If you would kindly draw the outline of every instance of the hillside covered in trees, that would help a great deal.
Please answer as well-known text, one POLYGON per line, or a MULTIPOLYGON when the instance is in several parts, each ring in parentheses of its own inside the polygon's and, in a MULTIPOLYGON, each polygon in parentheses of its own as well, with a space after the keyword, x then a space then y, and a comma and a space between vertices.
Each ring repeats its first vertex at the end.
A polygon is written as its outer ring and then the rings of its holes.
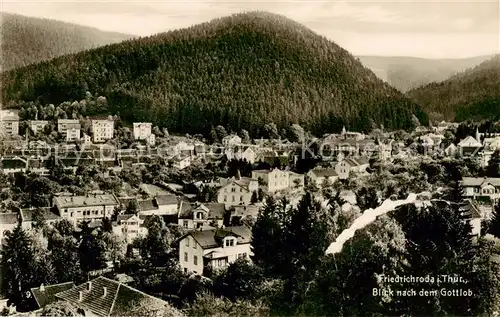
POLYGON ((0 70, 7 70, 24 66, 67 54, 74 53, 104 45, 120 42, 134 36, 117 33, 101 31, 97 29, 49 19, 44 19, 31 17, 1 12, 0 17, 1 50, 0 70))
POLYGON ((111 114, 119 112, 122 118, 129 121, 151 121, 156 125, 165 126, 173 131, 193 133, 206 133, 211 127, 220 124, 238 132, 242 127, 257 135, 266 123, 274 123, 280 128, 288 127, 293 123, 298 123, 317 133, 341 129, 344 124, 351 129, 366 130, 381 124, 390 129, 410 128, 413 124, 415 115, 423 125, 427 123, 427 116, 419 107, 389 85, 384 83, 345 50, 301 25, 282 16, 261 12, 254 12, 234 15, 184 29, 129 41, 63 57, 3 74, 3 102, 11 100, 38 100, 43 104, 82 99, 87 91, 106 96, 111 114))
POLYGON ((430 59, 411 57, 360 56, 358 57, 363 64, 374 72, 378 76, 400 91, 405 92, 433 82, 441 82, 458 73, 478 65, 493 56, 488 55, 459 59, 430 59))
POLYGON ((471 69, 456 75, 441 83, 433 83, 410 91, 406 94, 414 100, 426 110, 429 115, 437 119, 444 119, 462 121, 470 119, 474 119, 478 120, 483 119, 496 120, 500 119, 500 55, 497 55, 492 58, 471 69))

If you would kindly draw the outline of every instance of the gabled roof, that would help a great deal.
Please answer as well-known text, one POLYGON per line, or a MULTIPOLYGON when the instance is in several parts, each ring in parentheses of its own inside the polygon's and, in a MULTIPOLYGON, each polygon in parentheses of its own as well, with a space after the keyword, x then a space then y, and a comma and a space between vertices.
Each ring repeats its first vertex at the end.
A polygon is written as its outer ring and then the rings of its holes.
POLYGON ((182 201, 180 210, 179 215, 179 219, 192 219, 193 215, 196 210, 202 210, 208 213, 207 220, 218 219, 223 219, 225 211, 225 205, 222 203, 200 203, 192 204, 188 202, 182 201))
POLYGON ((68 208, 82 206, 88 206, 117 205, 119 204, 118 200, 113 196, 115 195, 107 194, 95 195, 91 194, 87 196, 57 196, 54 198, 61 208, 68 208))
POLYGON ((476 177, 463 177, 462 181, 462 185, 465 187, 473 187, 482 186, 489 183, 490 184, 496 187, 500 185, 500 178, 489 178, 483 177, 485 178, 480 177, 474 178, 476 177))
POLYGON ((58 300, 55 294, 65 291, 69 290, 75 286, 73 282, 68 282, 64 283, 56 284, 52 285, 42 286, 35 288, 31 288, 31 292, 37 303, 39 308, 42 308, 58 300))
POLYGON ((314 169, 309 172, 313 173, 316 177, 334 177, 338 176, 338 173, 332 168, 322 168, 320 169, 314 169))
POLYGON ((143 201, 138 201, 139 207, 140 210, 143 211, 157 210, 158 208, 155 201, 153 200, 141 200, 143 201))
POLYGON ((467 216, 471 217, 473 219, 478 219, 482 218, 481 215, 481 214, 478 208, 477 203, 473 202, 471 199, 467 199, 467 203, 462 207, 462 213, 467 216))
POLYGON ((89 282, 77 286, 69 290, 56 294, 56 297, 67 301, 84 309, 86 309, 99 316, 105 317, 110 316, 123 316, 135 308, 147 301, 152 301, 164 305, 169 305, 160 299, 153 297, 138 290, 110 279, 101 276, 90 281, 90 291, 87 290, 89 282), (79 300, 80 292, 82 292, 82 301, 79 300), (106 288, 106 296, 104 296, 104 288, 106 288))
POLYGON ((203 249, 208 249, 217 247, 221 245, 222 239, 228 236, 233 236, 237 238, 237 244, 245 244, 250 243, 251 239, 251 233, 250 229, 244 226, 240 226, 236 227, 228 227, 221 229, 217 229, 198 231, 192 231, 188 233, 178 241, 189 235, 193 237, 203 249))
POLYGON ((480 142, 473 137, 471 136, 469 136, 467 137, 458 143, 458 146, 463 147, 481 147, 482 145, 480 142))
POLYGON ((176 196, 175 195, 167 194, 165 195, 157 195, 155 199, 158 206, 169 205, 176 205, 178 204, 178 200, 176 196))

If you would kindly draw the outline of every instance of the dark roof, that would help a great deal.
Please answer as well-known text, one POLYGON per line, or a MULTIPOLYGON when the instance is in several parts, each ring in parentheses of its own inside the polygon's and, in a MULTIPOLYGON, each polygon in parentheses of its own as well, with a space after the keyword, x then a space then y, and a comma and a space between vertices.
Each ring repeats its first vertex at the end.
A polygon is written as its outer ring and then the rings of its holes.
POLYGON ((91 281, 77 286, 69 290, 56 294, 57 297, 67 301, 75 305, 89 310, 93 313, 99 316, 118 316, 127 315, 132 309, 137 307, 146 301, 152 301, 167 305, 167 303, 157 298, 151 296, 140 291, 118 282, 101 276, 91 281), (82 301, 79 300, 79 295, 82 291, 82 301), (88 284, 91 283, 90 291, 87 290, 88 284), (106 288, 106 295, 104 298, 104 288, 106 288))
POLYGON ((137 204, 137 199, 134 197, 119 197, 117 198, 119 202, 119 203, 125 206, 128 206, 129 203, 133 201, 135 201, 137 204))
POLYGON ((4 158, 1 162, 3 170, 4 169, 11 169, 26 168, 27 162, 28 161, 24 161, 19 158, 4 158))
POLYGON ((159 195, 155 198, 157 205, 161 206, 164 205, 177 205, 178 201, 177 197, 174 195, 159 195))
POLYGON ((323 168, 321 169, 314 169, 310 171, 317 177, 331 177, 338 176, 338 173, 332 168, 323 168))
POLYGON ((228 227, 221 229, 217 229, 198 231, 192 231, 185 235, 191 235, 200 245, 203 249, 207 249, 216 247, 220 245, 222 239, 228 236, 233 236, 237 237, 238 244, 250 243, 251 239, 251 230, 244 226, 240 226, 236 227, 228 227))
POLYGON ((35 288, 31 288, 31 292, 37 303, 39 308, 42 308, 49 304, 58 300, 55 295, 58 293, 69 290, 75 286, 73 282, 67 282, 65 283, 43 286, 43 290, 41 290, 42 286, 35 288))
POLYGON ((193 204, 188 202, 182 201, 180 210, 179 215, 179 219, 193 219, 193 212, 197 209, 201 210, 208 209, 208 215, 207 219, 211 220, 214 219, 223 219, 225 212, 225 205, 222 203, 197 203, 193 204))
POLYGON ((143 201, 138 201, 139 208, 142 212, 143 211, 157 210, 158 208, 155 201, 153 200, 141 200, 143 201))
POLYGON ((0 224, 14 224, 18 223, 18 214, 16 213, 0 213, 0 224))
MULTIPOLYGON (((43 218, 48 221, 60 219, 60 216, 57 215, 52 212, 50 207, 43 207, 39 209, 41 209, 43 213, 43 218)), ((35 209, 22 209, 21 212, 23 221, 32 221, 33 217, 33 213, 35 212, 35 209)))

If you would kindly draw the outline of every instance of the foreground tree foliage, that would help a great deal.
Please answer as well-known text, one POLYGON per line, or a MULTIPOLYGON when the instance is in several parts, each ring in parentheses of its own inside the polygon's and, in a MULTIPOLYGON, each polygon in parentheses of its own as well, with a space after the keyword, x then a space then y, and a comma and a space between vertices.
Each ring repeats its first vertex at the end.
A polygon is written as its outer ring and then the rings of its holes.
POLYGON ((2 95, 4 104, 11 100, 39 101, 45 105, 84 99, 86 90, 105 96, 108 101, 108 112, 117 113, 126 121, 149 121, 177 132, 196 134, 200 133, 221 140, 225 131, 211 128, 218 125, 234 131, 245 129, 251 134, 276 138, 279 131, 296 123, 318 135, 326 131, 340 131, 343 125, 356 130, 370 130, 372 126, 369 119, 390 129, 407 129, 413 127, 412 114, 416 115, 421 124, 427 124, 427 116, 419 107, 389 85, 384 83, 345 50, 301 25, 278 15, 260 12, 252 12, 223 18, 185 29, 125 42, 96 49, 15 70, 2 74, 2 95))
POLYGON ((254 302, 243 300, 238 300, 234 302, 224 298, 214 296, 210 294, 205 293, 198 295, 193 304, 189 305, 185 310, 188 316, 203 316, 226 317, 235 316, 258 317, 264 317, 269 316, 269 310, 261 301, 254 302))

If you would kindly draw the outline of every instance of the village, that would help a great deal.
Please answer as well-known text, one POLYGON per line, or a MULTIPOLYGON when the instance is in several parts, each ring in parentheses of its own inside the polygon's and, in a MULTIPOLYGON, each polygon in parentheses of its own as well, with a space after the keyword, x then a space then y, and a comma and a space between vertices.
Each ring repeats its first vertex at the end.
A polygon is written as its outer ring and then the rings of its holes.
MULTIPOLYGON (((307 192, 314 193, 315 198, 327 207, 333 192, 342 195, 342 209, 360 212, 367 208, 375 208, 383 198, 401 197, 420 188, 435 193, 444 190, 449 180, 437 162, 464 165, 461 182, 466 200, 465 208, 470 214, 473 235, 480 236, 485 233, 484 224, 489 221, 500 196, 500 175, 488 174, 490 161, 500 162, 500 134, 481 133, 477 130, 457 141, 457 124, 442 122, 432 127, 420 126, 410 133, 402 131, 392 132, 376 129, 369 134, 349 131, 344 127, 341 133, 316 137, 309 135, 298 127, 299 135, 293 142, 283 138, 251 139, 247 133, 228 133, 221 127, 216 127, 217 141, 211 143, 201 136, 185 136, 171 135, 148 122, 135 122, 130 126, 124 126, 117 116, 73 119, 41 120, 20 120, 19 114, 11 110, 1 110, 2 153, 1 162, 2 212, 0 216, 0 239, 3 245, 7 236, 19 226, 29 232, 44 226, 53 227, 63 220, 76 232, 94 234, 106 230, 120 245, 120 249, 97 266, 89 265, 85 282, 76 287, 73 281, 31 288, 31 311, 39 311, 58 299, 84 303, 87 310, 99 316, 112 315, 113 306, 124 288, 141 296, 151 296, 128 285, 134 279, 123 273, 123 258, 144 258, 144 245, 138 242, 147 240, 156 224, 175 233, 166 248, 170 256, 174 253, 180 270, 187 275, 209 276, 210 272, 225 268, 239 259, 250 259, 252 255, 252 227, 269 196, 278 201, 286 198, 293 209, 307 192), (414 175, 405 181, 387 171, 399 164, 407 167, 412 164, 425 175, 425 185, 414 175), (107 296, 113 297, 103 313, 100 301, 107 296), (102 274, 114 274, 117 280, 106 278, 102 274), (37 185, 26 187, 26 181, 37 185), (12 184, 20 188, 13 192, 12 184), (475 172, 482 169, 487 173, 475 172)), ((9 298, 1 300, 8 313, 13 314, 16 308, 7 304, 9 298)))

